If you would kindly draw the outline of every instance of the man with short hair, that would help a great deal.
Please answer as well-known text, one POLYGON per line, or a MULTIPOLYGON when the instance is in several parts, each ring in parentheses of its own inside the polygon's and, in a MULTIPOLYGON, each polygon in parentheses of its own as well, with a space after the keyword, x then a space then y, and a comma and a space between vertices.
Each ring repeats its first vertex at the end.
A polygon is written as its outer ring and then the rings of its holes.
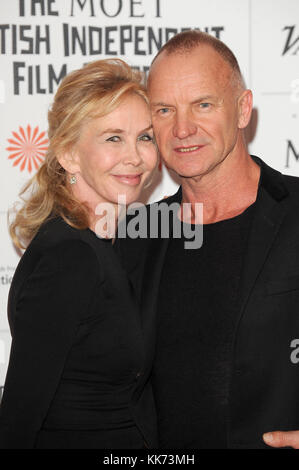
MULTIPOLYGON (((164 201, 168 204, 175 202, 191 204, 191 224, 196 222, 194 216, 196 203, 203 203, 203 246, 197 250, 185 249, 183 238, 177 238, 125 240, 119 244, 123 259, 141 302, 147 366, 142 375, 144 381, 151 377, 157 409, 160 448, 264 448, 263 434, 278 429, 285 431, 299 428, 299 365, 292 360, 292 341, 299 337, 299 220, 295 217, 299 209, 299 179, 283 175, 267 166, 260 158, 249 156, 243 132, 250 120, 252 108, 252 92, 245 87, 236 58, 227 46, 220 41, 202 32, 190 31, 175 36, 162 48, 151 66, 148 82, 154 130, 159 149, 166 166, 181 177, 181 187, 177 193, 164 201)), ((266 440, 269 445, 299 447, 299 431, 272 435, 272 441, 266 440)))

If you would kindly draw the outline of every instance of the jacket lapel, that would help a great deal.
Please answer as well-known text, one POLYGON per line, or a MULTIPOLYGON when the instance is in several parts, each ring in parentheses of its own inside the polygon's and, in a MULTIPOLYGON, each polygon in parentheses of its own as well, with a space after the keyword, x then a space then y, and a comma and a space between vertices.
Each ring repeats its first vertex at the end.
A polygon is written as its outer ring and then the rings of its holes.
POLYGON ((289 193, 284 186, 282 174, 272 169, 259 159, 254 156, 254 160, 261 166, 261 173, 260 186, 256 203, 256 207, 252 224, 248 239, 247 250, 244 257, 243 270, 240 289, 240 321, 250 294, 266 260, 272 245, 276 237, 286 212, 286 206, 284 203, 289 193))

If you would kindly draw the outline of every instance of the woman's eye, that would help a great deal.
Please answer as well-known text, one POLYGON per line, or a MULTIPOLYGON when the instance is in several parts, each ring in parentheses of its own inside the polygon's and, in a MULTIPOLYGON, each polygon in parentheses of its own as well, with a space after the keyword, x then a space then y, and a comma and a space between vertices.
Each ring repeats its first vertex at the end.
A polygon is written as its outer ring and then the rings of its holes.
POLYGON ((120 137, 118 136, 112 136, 108 138, 107 141, 112 142, 118 142, 120 141, 120 137))
POLYGON ((153 141, 153 136, 152 136, 148 134, 145 134, 141 135, 138 139, 138 140, 145 141, 153 141))

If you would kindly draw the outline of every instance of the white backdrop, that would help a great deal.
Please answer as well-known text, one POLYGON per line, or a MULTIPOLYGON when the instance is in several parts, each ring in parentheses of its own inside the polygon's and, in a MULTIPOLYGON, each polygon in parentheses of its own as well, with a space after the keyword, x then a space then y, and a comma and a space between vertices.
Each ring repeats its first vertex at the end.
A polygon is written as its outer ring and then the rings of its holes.
MULTIPOLYGON (((183 29, 198 28, 218 37, 231 47, 238 59, 247 85, 254 93, 254 114, 248 133, 249 148, 252 153, 262 157, 268 164, 285 173, 299 175, 299 0, 293 0, 8 0, 0 0, 0 111, 1 115, 0 142, 0 235, 1 244, 0 271, 0 387, 4 382, 10 347, 10 337, 6 314, 7 297, 12 276, 19 259, 9 239, 6 220, 7 210, 17 199, 20 188, 34 173, 46 149, 47 111, 60 78, 66 73, 91 60, 117 56, 126 60, 133 66, 146 70, 158 49, 170 37, 183 29)), ((158 174, 156 187, 150 197, 150 202, 175 192, 177 185, 163 167, 162 172, 158 174)))

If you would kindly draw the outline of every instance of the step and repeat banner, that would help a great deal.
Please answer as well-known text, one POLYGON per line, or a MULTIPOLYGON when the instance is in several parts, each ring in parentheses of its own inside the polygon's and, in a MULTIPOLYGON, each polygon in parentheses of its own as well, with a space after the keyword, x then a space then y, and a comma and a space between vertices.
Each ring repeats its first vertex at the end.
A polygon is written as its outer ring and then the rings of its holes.
MULTIPOLYGON (((226 43, 234 52, 238 59, 247 85, 254 92, 254 110, 251 123, 247 130, 247 139, 251 153, 260 156, 270 165, 282 172, 299 176, 299 0, 14 0, 0 0, 0 110, 1 116, 0 139, 0 302, 0 388, 4 383, 10 347, 10 336, 6 312, 7 298, 12 277, 20 256, 11 243, 7 229, 7 211, 18 198, 18 194, 23 185, 34 173, 42 162, 47 148, 47 111, 60 81, 71 70, 81 67, 84 63, 101 58, 119 57, 146 73, 153 58, 162 45, 175 34, 186 29, 199 29, 217 37, 226 43)), ((157 174, 154 190, 147 197, 150 202, 175 192, 177 185, 175 178, 162 166, 157 174)))

